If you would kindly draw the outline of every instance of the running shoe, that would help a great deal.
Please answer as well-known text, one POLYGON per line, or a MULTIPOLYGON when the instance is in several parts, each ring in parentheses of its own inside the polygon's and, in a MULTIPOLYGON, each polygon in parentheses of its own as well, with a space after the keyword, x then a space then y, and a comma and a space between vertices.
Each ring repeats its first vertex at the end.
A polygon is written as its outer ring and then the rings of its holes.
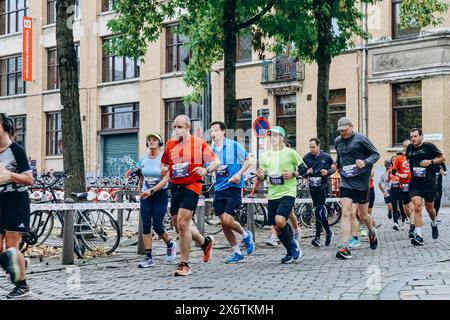
POLYGON ((152 258, 148 257, 144 257, 146 258, 140 263, 139 263, 138 267, 141 268, 147 268, 154 267, 155 265, 155 264, 152 258))
POLYGON ((226 260, 226 263, 229 264, 234 264, 240 262, 244 262, 245 260, 245 258, 243 254, 240 254, 236 252, 232 254, 231 257, 226 260))
POLYGON ((251 231, 247 230, 246 232, 248 236, 245 238, 243 240, 244 243, 246 248, 247 254, 252 254, 254 250, 255 246, 255 244, 253 240, 253 235, 251 231))
POLYGON ((169 263, 172 262, 176 259, 176 253, 177 245, 175 241, 171 241, 172 245, 172 247, 167 247, 166 263, 167 262, 169 263))
POLYGON ((416 235, 411 241, 412 244, 416 246, 423 246, 424 244, 424 242, 422 237, 418 235, 416 235))
POLYGON ((191 274, 191 271, 188 265, 188 263, 182 262, 180 262, 176 271, 175 272, 174 276, 187 276, 191 274))
POLYGON ((437 222, 435 226, 431 225, 432 231, 432 237, 433 239, 437 239, 439 235, 437 224, 437 222))
POLYGON ((20 275, 20 269, 18 261, 18 250, 15 248, 9 248, 1 255, 0 262, 3 269, 9 274, 11 282, 15 284, 19 281, 20 275))
POLYGON ((394 230, 399 231, 400 229, 398 224, 396 223, 394 223, 393 228, 394 230))
POLYGON ((319 247, 321 246, 320 242, 320 238, 314 237, 312 241, 311 240, 311 245, 316 246, 314 247, 319 247))
POLYGON ((331 230, 329 234, 326 234, 325 243, 326 246, 330 246, 332 242, 333 236, 334 235, 332 231, 331 230))
POLYGON ((346 259, 350 259, 352 257, 349 249, 345 247, 341 247, 336 254, 336 256, 337 258, 345 260, 346 259))
POLYGON ((296 231, 295 229, 294 238, 295 240, 300 241, 301 235, 301 230, 299 227, 296 231))
POLYGON ((359 233, 360 236, 363 237, 367 236, 367 230, 365 229, 361 229, 359 233))
POLYGON ((359 239, 354 237, 352 237, 352 238, 349 242, 349 248, 355 248, 360 246, 361 245, 359 239))
POLYGON ((414 229, 415 231, 415 225, 411 224, 410 227, 408 234, 409 238, 413 239, 415 236, 414 229))
POLYGON ((293 244, 291 252, 292 253, 292 257, 294 260, 298 260, 302 255, 302 252, 300 248, 299 244, 297 240, 293 240, 293 244))
POLYGON ((288 264, 292 263, 294 259, 293 258, 292 256, 288 255, 286 255, 283 259, 282 257, 281 263, 284 264, 288 264))
POLYGON ((203 246, 202 247, 203 253, 204 251, 203 260, 204 262, 208 262, 211 259, 212 255, 214 239, 212 236, 209 235, 205 237, 205 242, 203 246))
POLYGON ((278 246, 278 242, 276 238, 272 237, 271 237, 266 241, 266 245, 271 246, 278 246))
POLYGON ((377 236, 377 232, 375 228, 373 233, 369 233, 369 240, 370 248, 373 250, 375 250, 377 247, 379 243, 377 236))
POLYGON ((30 295, 31 293, 29 286, 25 285, 18 285, 20 286, 16 286, 6 297, 8 299, 17 299, 25 297, 30 295))

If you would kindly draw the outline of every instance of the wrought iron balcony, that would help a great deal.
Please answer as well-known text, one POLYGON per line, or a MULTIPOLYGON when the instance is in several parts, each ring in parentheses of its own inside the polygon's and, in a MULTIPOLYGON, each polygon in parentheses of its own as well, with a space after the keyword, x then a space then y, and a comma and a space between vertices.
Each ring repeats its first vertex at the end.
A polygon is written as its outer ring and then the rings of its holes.
POLYGON ((282 56, 278 56, 270 60, 264 60, 262 63, 262 73, 261 84, 268 84, 280 82, 303 81, 305 77, 305 65, 300 62, 296 62, 293 58, 289 57, 282 56))

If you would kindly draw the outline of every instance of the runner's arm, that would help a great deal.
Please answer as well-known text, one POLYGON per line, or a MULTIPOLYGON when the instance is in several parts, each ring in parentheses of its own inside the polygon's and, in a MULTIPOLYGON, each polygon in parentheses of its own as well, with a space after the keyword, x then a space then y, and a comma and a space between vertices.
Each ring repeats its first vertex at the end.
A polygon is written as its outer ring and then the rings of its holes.
POLYGON ((368 164, 373 165, 380 159, 380 155, 378 151, 373 144, 368 138, 366 138, 361 141, 365 148, 369 151, 370 155, 368 158, 364 159, 364 162, 367 166, 368 164))
POLYGON ((155 192, 157 192, 161 190, 166 186, 169 181, 169 174, 167 173, 158 184, 154 187, 153 188, 155 192))

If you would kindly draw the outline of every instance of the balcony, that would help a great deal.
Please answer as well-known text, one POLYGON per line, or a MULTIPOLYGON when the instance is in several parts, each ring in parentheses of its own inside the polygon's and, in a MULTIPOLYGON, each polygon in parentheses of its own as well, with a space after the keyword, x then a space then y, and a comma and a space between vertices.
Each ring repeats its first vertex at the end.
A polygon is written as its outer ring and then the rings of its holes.
POLYGON ((264 60, 261 65, 262 69, 261 84, 267 89, 269 94, 279 95, 296 93, 298 91, 302 88, 302 83, 305 78, 305 65, 300 62, 296 62, 292 57, 279 56, 269 60, 264 60))

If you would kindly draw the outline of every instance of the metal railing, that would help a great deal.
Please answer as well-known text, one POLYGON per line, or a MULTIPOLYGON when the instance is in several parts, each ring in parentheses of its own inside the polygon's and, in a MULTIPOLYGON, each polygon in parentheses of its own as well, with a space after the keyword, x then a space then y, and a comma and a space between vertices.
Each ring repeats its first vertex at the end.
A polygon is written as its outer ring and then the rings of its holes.
POLYGON ((262 72, 261 83, 287 82, 292 81, 303 81, 305 78, 305 65, 291 57, 278 56, 270 60, 264 60, 262 63, 262 72))

